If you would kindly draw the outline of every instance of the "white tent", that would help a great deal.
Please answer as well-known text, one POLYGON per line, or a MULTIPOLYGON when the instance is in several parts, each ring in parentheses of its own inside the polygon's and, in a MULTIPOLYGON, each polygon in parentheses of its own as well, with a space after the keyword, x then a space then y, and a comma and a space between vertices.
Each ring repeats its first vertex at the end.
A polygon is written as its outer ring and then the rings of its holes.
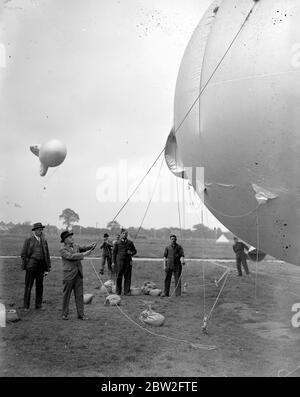
POLYGON ((216 240, 216 243, 229 243, 229 239, 223 234, 216 240))

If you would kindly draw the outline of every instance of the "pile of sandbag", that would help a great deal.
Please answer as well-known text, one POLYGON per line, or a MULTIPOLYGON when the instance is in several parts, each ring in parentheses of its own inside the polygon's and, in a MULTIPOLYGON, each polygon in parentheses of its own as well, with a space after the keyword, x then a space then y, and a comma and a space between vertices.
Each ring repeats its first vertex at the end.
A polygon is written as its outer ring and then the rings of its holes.
POLYGON ((105 300, 104 304, 107 305, 113 306, 120 305, 121 301, 121 299, 119 295, 113 294, 111 294, 107 296, 105 300))
POLYGON ((6 322, 16 322, 20 320, 20 319, 16 310, 12 309, 8 310, 6 310, 6 322))
POLYGON ((159 296, 162 292, 162 290, 157 288, 156 284, 150 281, 146 282, 145 281, 144 285, 141 289, 142 293, 146 295, 157 296, 159 296))
POLYGON ((100 293, 104 295, 107 294, 115 294, 116 292, 116 286, 113 280, 108 280, 101 286, 100 291, 100 293))
POLYGON ((164 321, 165 321, 165 317, 159 313, 156 312, 151 309, 151 307, 148 308, 141 313, 139 318, 140 320, 141 321, 147 324, 154 326, 159 326, 163 325, 164 321))

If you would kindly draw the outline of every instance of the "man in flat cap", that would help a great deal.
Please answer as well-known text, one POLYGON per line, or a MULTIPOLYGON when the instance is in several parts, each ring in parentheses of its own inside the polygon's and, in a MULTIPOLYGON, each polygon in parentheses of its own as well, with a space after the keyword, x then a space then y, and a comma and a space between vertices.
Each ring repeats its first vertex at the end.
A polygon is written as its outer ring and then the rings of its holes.
POLYGON ((84 314, 83 287, 83 272, 81 260, 82 260, 92 252, 96 246, 96 242, 86 246, 81 246, 74 244, 73 237, 73 233, 67 230, 61 233, 61 243, 64 244, 60 250, 61 258, 62 256, 63 272, 63 295, 62 320, 68 320, 69 310, 69 303, 72 290, 74 293, 78 319, 85 320, 87 319, 84 314))
POLYGON ((112 261, 112 251, 113 243, 109 240, 109 236, 106 232, 103 237, 104 237, 103 243, 100 247, 101 250, 102 248, 102 258, 101 263, 100 274, 104 274, 105 263, 107 262, 107 265, 110 276, 110 278, 113 278, 112 261))
POLYGON ((44 226, 40 222, 33 224, 32 231, 32 236, 25 240, 21 254, 22 262, 22 270, 26 270, 25 279, 24 306, 24 310, 28 311, 30 307, 30 302, 31 292, 34 281, 36 285, 35 306, 36 309, 44 310, 42 305, 43 299, 43 284, 44 276, 46 276, 50 270, 51 266, 50 258, 47 241, 43 233, 44 226))

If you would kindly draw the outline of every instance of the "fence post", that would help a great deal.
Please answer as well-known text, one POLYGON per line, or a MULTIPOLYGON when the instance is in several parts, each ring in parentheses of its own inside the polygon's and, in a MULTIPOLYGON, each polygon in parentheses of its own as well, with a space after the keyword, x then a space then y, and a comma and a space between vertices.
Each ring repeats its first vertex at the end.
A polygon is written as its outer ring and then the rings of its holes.
POLYGON ((5 305, 1 303, 0 304, 0 327, 6 327, 6 312, 5 305))

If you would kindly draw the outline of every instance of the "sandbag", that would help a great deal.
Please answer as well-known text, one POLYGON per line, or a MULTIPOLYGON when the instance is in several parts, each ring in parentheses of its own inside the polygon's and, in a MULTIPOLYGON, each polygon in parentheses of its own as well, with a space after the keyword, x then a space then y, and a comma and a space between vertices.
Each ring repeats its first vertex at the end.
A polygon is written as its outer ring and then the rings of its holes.
POLYGON ((112 280, 108 280, 105 282, 104 283, 105 286, 110 286, 112 289, 113 284, 114 286, 114 281, 112 280))
POLYGON ((141 295, 142 290, 141 289, 140 287, 131 287, 131 295, 141 295))
POLYGON ((104 304, 107 305, 113 306, 120 305, 121 301, 121 299, 119 295, 113 294, 111 294, 107 296, 105 300, 104 304))
POLYGON ((140 315, 140 320, 145 323, 154 326, 159 326, 163 325, 165 318, 164 316, 159 313, 155 312, 151 309, 145 309, 140 315))
POLYGON ((144 286, 148 288, 153 289, 157 288, 156 284, 150 281, 147 282, 146 283, 145 281, 144 286))
POLYGON ((19 316, 18 315, 16 310, 12 309, 10 310, 6 310, 6 321, 9 322, 16 322, 20 320, 19 316))
POLYGON ((141 292, 146 295, 149 295, 151 290, 153 289, 157 289, 157 287, 155 283, 151 282, 145 282, 143 287, 141 288, 141 292))
POLYGON ((159 289, 155 288, 157 289, 150 289, 149 291, 149 295, 153 296, 157 296, 161 295, 162 291, 163 290, 159 289))
POLYGON ((111 294, 112 292, 112 287, 108 285, 107 286, 103 285, 100 288, 100 294, 104 295, 111 294))
POLYGON ((114 281, 112 280, 107 280, 104 284, 107 288, 108 286, 109 293, 111 293, 115 294, 116 292, 116 285, 114 281))
POLYGON ((84 304, 89 304, 91 303, 94 296, 93 294, 84 294, 83 298, 84 304))

